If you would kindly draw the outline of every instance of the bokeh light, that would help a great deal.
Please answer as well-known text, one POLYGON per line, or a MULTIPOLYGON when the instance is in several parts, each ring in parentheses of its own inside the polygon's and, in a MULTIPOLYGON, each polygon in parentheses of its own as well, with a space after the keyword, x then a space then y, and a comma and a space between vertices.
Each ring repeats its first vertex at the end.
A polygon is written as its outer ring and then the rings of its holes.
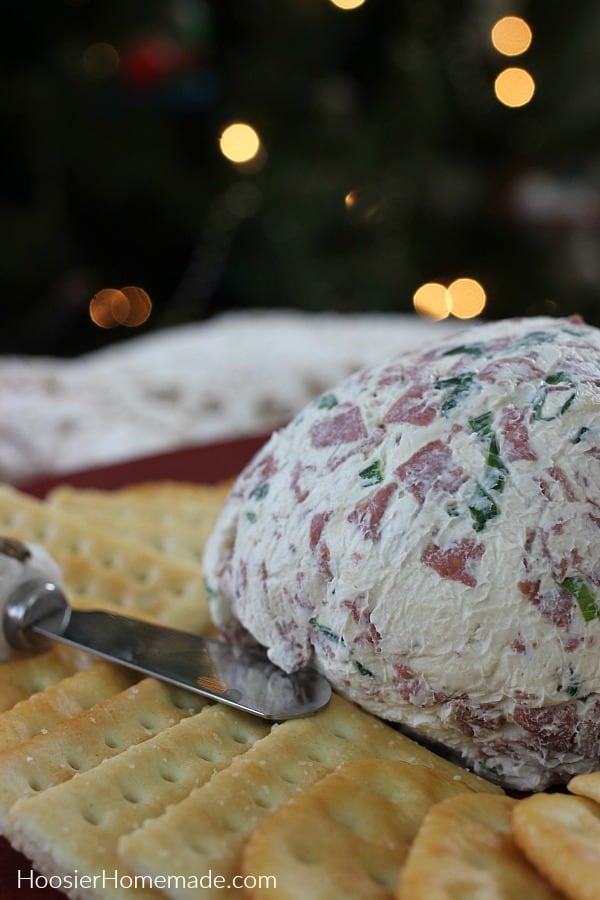
POLYGON ((109 80, 117 73, 120 63, 120 59, 118 51, 110 44, 103 42, 96 42, 85 49, 82 55, 82 64, 85 74, 93 81, 100 82, 109 80))
POLYGON ((448 290, 443 284, 435 282, 429 282, 420 286, 415 293, 413 297, 413 303, 415 310, 418 314, 430 319, 438 320, 445 319, 450 314, 450 296, 448 290))
POLYGON ((523 106, 530 102, 535 92, 535 81, 527 70, 517 67, 509 67, 500 72, 495 81, 494 88, 497 99, 506 106, 514 108, 523 106))
POLYGON ((247 163, 254 159, 259 155, 261 148, 261 142, 258 134, 254 128, 248 124, 240 122, 229 124, 222 132, 219 139, 220 151, 231 162, 240 164, 247 163))
POLYGON ((437 282, 427 282, 420 286, 413 295, 413 305, 416 312, 423 317, 435 320, 446 319, 449 315, 462 319, 468 319, 478 316, 486 306, 486 292, 480 283, 474 279, 467 277, 462 277, 455 280, 447 288, 444 284, 437 282))
POLYGON ((98 291, 92 298, 89 305, 89 314, 93 323, 99 327, 109 329, 122 325, 128 327, 137 327, 147 320, 152 310, 152 303, 150 297, 144 289, 136 286, 128 286, 121 289, 108 288, 98 291))
POLYGON ((120 290, 127 300, 129 305, 129 310, 125 318, 123 318, 120 324, 130 327, 136 327, 144 323, 150 316, 152 309, 152 303, 148 294, 143 288, 136 286, 126 286, 120 290))
POLYGON ((385 215, 385 201, 383 196, 377 188, 370 186, 366 186, 349 191, 344 198, 344 202, 350 221, 355 225, 373 225, 379 223, 385 215))
POLYGON ((505 16, 496 22, 491 31, 491 40, 494 47, 499 53, 508 56, 517 56, 527 51, 532 41, 532 30, 525 20, 517 16, 505 16))
POLYGON ((343 10, 352 10, 357 8, 363 5, 367 0, 330 0, 331 3, 336 7, 343 10))
POLYGON ((486 303, 486 294, 484 289, 480 283, 474 279, 467 277, 463 277, 457 279, 450 284, 447 289, 450 300, 450 314, 461 319, 469 319, 477 316, 484 310, 486 303))

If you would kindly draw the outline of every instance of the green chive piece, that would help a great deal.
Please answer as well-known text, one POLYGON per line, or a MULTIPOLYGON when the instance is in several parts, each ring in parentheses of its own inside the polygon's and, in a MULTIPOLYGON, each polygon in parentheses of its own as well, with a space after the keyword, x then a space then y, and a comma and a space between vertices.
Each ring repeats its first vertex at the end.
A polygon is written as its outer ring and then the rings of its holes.
POLYGON ((591 430, 587 427, 583 425, 579 430, 576 436, 572 439, 571 443, 576 444, 580 443, 584 439, 585 435, 591 430))
POLYGON ((564 414, 571 405, 574 400, 577 393, 577 385, 571 376, 562 370, 548 375, 539 389, 532 403, 532 416, 534 420, 551 421, 564 414), (550 394, 549 387, 560 384, 571 390, 567 398, 558 408, 552 409, 545 408, 550 394))
POLYGON ((489 492, 477 481, 477 486, 474 494, 468 507, 473 520, 473 527, 475 531, 479 531, 483 530, 487 523, 499 514, 499 508, 489 492))
POLYGON ((486 344, 480 343, 475 343, 471 344, 467 344, 459 345, 448 350, 441 355, 445 357, 453 355, 466 354, 475 357, 481 356, 485 349, 486 344))
POLYGON ((384 478, 382 468, 381 460, 377 460, 357 473, 362 480, 362 485, 366 487, 378 484, 382 482, 384 478))
POLYGON ((361 675, 370 677, 374 677, 374 673, 371 671, 357 660, 353 660, 353 664, 357 670, 361 675))
POLYGON ((597 600, 596 593, 586 579, 579 576, 569 576, 559 583, 559 587, 566 589, 575 599, 581 611, 584 621, 588 622, 599 617, 600 613, 597 600))
POLYGON ((339 401, 335 395, 331 393, 329 393, 320 397, 317 401, 317 408, 322 409, 331 409, 337 405, 339 401))
POLYGON ((330 640, 335 643, 344 643, 342 637, 331 630, 328 626, 324 625, 318 621, 315 617, 309 618, 309 624, 330 640))
POLYGON ((446 414, 457 406, 465 396, 472 389, 474 378, 474 373, 466 372, 461 375, 437 380, 433 385, 435 389, 444 390, 451 388, 441 407, 442 413, 446 414))
POLYGON ((260 500, 264 499, 267 495, 269 491, 269 482, 264 482, 257 487, 250 493, 249 498, 256 500, 260 500))

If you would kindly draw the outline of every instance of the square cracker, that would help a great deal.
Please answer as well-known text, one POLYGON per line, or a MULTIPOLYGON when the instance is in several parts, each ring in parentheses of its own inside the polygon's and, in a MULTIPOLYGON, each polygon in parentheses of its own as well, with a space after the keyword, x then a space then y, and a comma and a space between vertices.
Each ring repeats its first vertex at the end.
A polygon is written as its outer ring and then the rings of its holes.
MULTIPOLYGON (((344 763, 361 759, 398 759, 428 767, 471 790, 503 793, 499 788, 441 758, 341 697, 335 694, 326 707, 310 717, 285 722, 274 727, 271 733, 187 798, 121 841, 118 849, 122 860, 133 870, 142 874, 176 873, 191 876, 217 872, 230 882, 239 870, 243 845, 250 832, 273 811, 289 799, 344 763)), ((164 893, 173 898, 185 897, 186 893, 175 886, 164 893)), ((222 898, 222 891, 205 888, 206 897, 222 898)))
POLYGON ((87 668, 72 675, 16 704, 0 717, 0 752, 7 750, 29 740, 37 734, 50 730, 55 724, 73 717, 104 699, 118 693, 132 684, 135 679, 132 672, 106 662, 100 661, 87 668))
POLYGON ((465 792, 474 797, 465 784, 430 768, 397 760, 379 759, 347 763, 287 801, 253 830, 243 848, 241 872, 254 887, 245 892, 253 900, 303 900, 307 897, 316 900, 390 900, 405 857, 427 811, 434 802, 465 792))
POLYGON ((148 739, 202 708, 208 701, 191 693, 160 682, 152 678, 147 678, 73 716, 58 723, 27 741, 0 753, 0 831, 5 832, 8 811, 17 800, 37 794, 99 764, 104 759, 118 754, 128 747, 148 739))
POLYGON ((559 900, 559 895, 529 863, 514 842, 511 832, 511 817, 518 800, 504 796, 470 793, 441 800, 429 809, 410 849, 396 889, 396 900, 453 900, 460 897, 486 900, 559 900))
POLYGON ((512 816, 512 828, 515 841, 528 859, 556 889, 572 900, 598 900, 600 872, 600 805, 588 798, 557 793, 539 793, 520 801, 515 807, 512 816))
POLYGON ((105 608, 166 623, 173 627, 196 632, 211 629, 211 625, 201 568, 198 564, 177 561, 138 542, 123 538, 107 529, 89 523, 83 517, 64 512, 6 485, 0 485, 0 533, 28 542, 42 544, 61 567, 70 600, 79 608, 105 608))
POLYGON ((170 804, 177 804, 221 769, 228 766, 235 756, 247 752, 249 747, 269 731, 267 723, 216 703, 145 741, 103 761, 99 765, 37 795, 24 798, 13 805, 7 817, 7 834, 13 845, 31 859, 35 868, 43 874, 64 877, 78 870, 97 880, 95 887, 83 892, 73 891, 71 896, 97 900, 136 900, 163 896, 149 885, 138 887, 126 880, 132 875, 117 855, 117 843, 120 837, 138 828, 148 819, 160 815, 170 804), (104 873, 112 875, 117 870, 119 874, 118 883, 105 882, 104 873))
POLYGON ((64 648, 56 646, 49 650, 33 656, 27 655, 18 656, 8 661, 0 663, 0 713, 5 712, 18 702, 62 680, 81 668, 75 655, 63 652, 64 648))
POLYGON ((61 485, 49 494, 48 501, 54 508, 84 516, 86 520, 122 536, 139 542, 174 559, 199 565, 204 544, 213 529, 230 483, 212 486, 155 482, 109 491, 81 489, 61 485))

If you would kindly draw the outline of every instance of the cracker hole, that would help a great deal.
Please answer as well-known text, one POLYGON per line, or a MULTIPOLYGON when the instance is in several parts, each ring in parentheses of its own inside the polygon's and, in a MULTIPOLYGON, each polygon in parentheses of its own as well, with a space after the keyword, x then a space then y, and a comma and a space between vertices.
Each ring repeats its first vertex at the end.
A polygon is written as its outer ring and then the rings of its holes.
POLYGON ((299 771, 293 770, 283 770, 276 774, 278 774, 279 779, 285 783, 289 784, 296 785, 300 784, 304 782, 303 773, 299 771))
POLYGON ((196 756, 200 759, 210 763, 214 763, 218 761, 218 756, 213 749, 203 746, 205 747, 196 747, 194 751, 196 756))
POLYGON ((31 790, 35 792, 39 792, 45 789, 45 786, 41 780, 35 776, 31 776, 28 780, 28 784, 31 790))
POLYGON ((367 868, 366 874, 373 883, 390 891, 394 889, 396 880, 395 873, 392 875, 384 871, 374 870, 368 870, 367 868))
POLYGON ((344 731, 341 725, 336 725, 331 730, 331 734, 336 737, 343 740, 351 740, 353 737, 352 733, 344 731))
POLYGON ((328 760, 323 755, 313 751, 305 754, 307 760, 315 763, 328 765, 328 760))
POLYGON ((66 762, 69 767, 74 771, 79 771, 82 769, 82 765, 80 761, 73 757, 67 757, 66 762))
POLYGON ((246 745, 252 742, 252 738, 246 734, 239 731, 234 732, 230 732, 230 737, 233 742, 242 745, 246 745))
POLYGON ((268 798, 257 795, 252 798, 254 805, 262 809, 269 810, 273 809, 273 805, 272 801, 268 798))
POLYGON ((120 748, 120 741, 113 735, 106 735, 104 738, 104 743, 107 748, 115 750, 120 748))
POLYGON ((160 778, 165 782, 174 784, 179 783, 182 779, 179 773, 175 771, 166 769, 159 771, 160 778))
POLYGON ((149 717, 143 717, 138 720, 138 725, 145 730, 150 732, 154 732, 160 730, 160 727, 157 722, 149 717))
POLYGON ((309 845, 302 844, 291 847, 293 855, 298 862, 308 865, 315 865, 321 862, 318 848, 316 846, 308 844, 309 845))
POLYGON ((99 826, 101 821, 100 813, 90 809, 82 810, 82 817, 84 821, 93 826, 99 826))
POLYGON ((127 802, 133 805, 139 804, 142 800, 141 796, 130 788, 121 788, 120 791, 122 798, 127 802))
POLYGON ((232 816, 228 816, 223 819, 223 824, 226 829, 232 833, 240 833, 246 830, 246 825, 243 819, 235 818, 232 816))

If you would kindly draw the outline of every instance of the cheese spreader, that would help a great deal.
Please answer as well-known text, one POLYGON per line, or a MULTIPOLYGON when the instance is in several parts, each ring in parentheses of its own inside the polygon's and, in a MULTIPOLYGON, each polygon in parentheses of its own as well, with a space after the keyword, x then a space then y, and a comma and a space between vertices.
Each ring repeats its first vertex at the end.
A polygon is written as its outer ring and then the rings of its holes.
POLYGON ((56 564, 43 550, 9 538, 0 538, 0 600, 3 604, 3 637, 11 647, 29 651, 45 650, 51 642, 58 641, 268 720, 278 721, 310 715, 325 705, 331 697, 331 686, 321 674, 308 666, 289 675, 270 662, 261 649, 217 640, 103 610, 81 610, 71 607, 58 577, 56 564), (1 578, 10 568, 10 577, 1 578))

